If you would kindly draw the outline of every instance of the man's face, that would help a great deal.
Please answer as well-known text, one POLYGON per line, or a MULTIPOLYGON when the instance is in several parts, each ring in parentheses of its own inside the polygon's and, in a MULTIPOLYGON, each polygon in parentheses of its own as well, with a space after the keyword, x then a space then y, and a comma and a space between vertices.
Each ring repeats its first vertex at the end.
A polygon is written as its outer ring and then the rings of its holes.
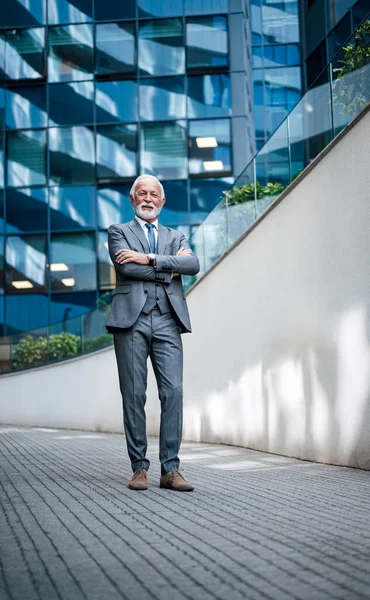
POLYGON ((130 201, 133 206, 137 216, 148 222, 152 222, 156 220, 165 202, 165 198, 161 199, 161 189, 159 185, 156 181, 142 178, 137 184, 135 190, 134 197, 130 196, 130 201))

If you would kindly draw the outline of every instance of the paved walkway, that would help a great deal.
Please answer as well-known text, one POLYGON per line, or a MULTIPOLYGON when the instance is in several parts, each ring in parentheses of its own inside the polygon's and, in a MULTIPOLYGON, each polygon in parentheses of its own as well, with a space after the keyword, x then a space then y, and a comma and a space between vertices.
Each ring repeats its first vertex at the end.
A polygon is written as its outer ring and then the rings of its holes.
POLYGON ((151 440, 149 452, 152 463, 149 491, 132 493, 126 486, 130 473, 123 436, 62 430, 0 427, 0 600, 81 600, 149 600, 258 600, 361 599, 370 597, 370 472, 314 464, 239 448, 195 443, 182 444, 182 464, 184 473, 196 486, 196 492, 184 494, 159 489, 158 440, 151 440))

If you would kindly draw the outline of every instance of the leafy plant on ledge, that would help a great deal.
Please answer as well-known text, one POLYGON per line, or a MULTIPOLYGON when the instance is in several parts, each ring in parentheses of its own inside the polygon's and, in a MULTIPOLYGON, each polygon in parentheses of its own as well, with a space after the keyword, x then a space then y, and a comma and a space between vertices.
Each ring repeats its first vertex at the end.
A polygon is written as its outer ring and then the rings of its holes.
POLYGON ((342 114, 356 115, 367 105, 370 100, 370 68, 365 68, 370 62, 370 20, 366 19, 360 26, 354 34, 349 44, 343 48, 344 54, 343 60, 337 61, 342 65, 332 71, 336 73, 336 80, 333 85, 333 102, 342 108, 342 114), (353 77, 348 74, 358 71, 353 77))
POLYGON ((262 185, 257 181, 256 186, 252 183, 246 184, 240 188, 234 186, 229 190, 223 191, 222 194, 224 201, 224 206, 228 205, 229 206, 242 204, 254 200, 256 194, 257 200, 269 196, 275 196, 280 194, 285 189, 284 185, 278 182, 272 183, 272 182, 262 185))
POLYGON ((81 337, 65 332, 58 334, 49 336, 49 338, 41 336, 35 337, 27 334, 14 348, 13 354, 14 360, 14 369, 23 368, 45 364, 49 361, 54 361, 63 360, 75 356, 80 352, 81 344, 81 337))

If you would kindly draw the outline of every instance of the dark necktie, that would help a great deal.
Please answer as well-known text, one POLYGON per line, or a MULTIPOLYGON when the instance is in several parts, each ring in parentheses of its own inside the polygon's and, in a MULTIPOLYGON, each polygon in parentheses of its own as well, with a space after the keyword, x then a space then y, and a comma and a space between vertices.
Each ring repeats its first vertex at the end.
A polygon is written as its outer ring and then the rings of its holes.
POLYGON ((153 224, 146 223, 146 225, 145 225, 148 230, 148 238, 149 242, 150 252, 154 254, 156 253, 156 241, 154 231, 155 225, 153 224))

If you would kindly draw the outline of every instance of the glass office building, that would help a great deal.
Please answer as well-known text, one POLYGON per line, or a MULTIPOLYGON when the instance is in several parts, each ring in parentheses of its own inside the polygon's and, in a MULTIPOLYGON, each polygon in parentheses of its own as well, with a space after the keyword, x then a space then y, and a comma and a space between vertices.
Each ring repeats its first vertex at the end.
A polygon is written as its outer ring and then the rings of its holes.
MULTIPOLYGON (((130 220, 133 214, 127 198, 131 185, 138 174, 153 173, 164 182, 167 200, 161 215, 162 223, 183 230, 188 236, 219 200, 221 194, 254 151, 251 135, 252 121, 246 114, 248 89, 239 65, 243 32, 240 28, 240 9, 229 10, 228 0, 19 0, 6 0, 0 7, 0 334, 11 334, 58 322, 94 308, 101 294, 114 287, 115 276, 107 251, 107 229, 110 224, 130 220), (230 50, 230 34, 238 23, 238 29, 232 36, 240 49, 233 60, 230 50), (232 85, 236 86, 239 106, 232 107, 232 85), (233 136, 239 139, 237 159, 233 160, 233 136), (244 86, 242 102, 239 88, 244 86)), ((242 1, 242 19, 246 19, 246 5, 242 1)))
POLYGON ((107 229, 110 224, 130 220, 133 214, 127 197, 133 181, 139 174, 151 173, 162 179, 168 199, 160 217, 163 224, 183 230, 189 236, 218 202, 222 192, 234 180, 299 99, 303 88, 314 76, 311 66, 324 43, 327 61, 349 26, 353 29, 367 0, 271 0, 10 0, 0 3, 0 335, 16 333, 62 321, 95 308, 100 297, 114 286, 115 276, 107 251, 107 229), (320 7, 325 6, 325 29, 314 26, 320 7))

